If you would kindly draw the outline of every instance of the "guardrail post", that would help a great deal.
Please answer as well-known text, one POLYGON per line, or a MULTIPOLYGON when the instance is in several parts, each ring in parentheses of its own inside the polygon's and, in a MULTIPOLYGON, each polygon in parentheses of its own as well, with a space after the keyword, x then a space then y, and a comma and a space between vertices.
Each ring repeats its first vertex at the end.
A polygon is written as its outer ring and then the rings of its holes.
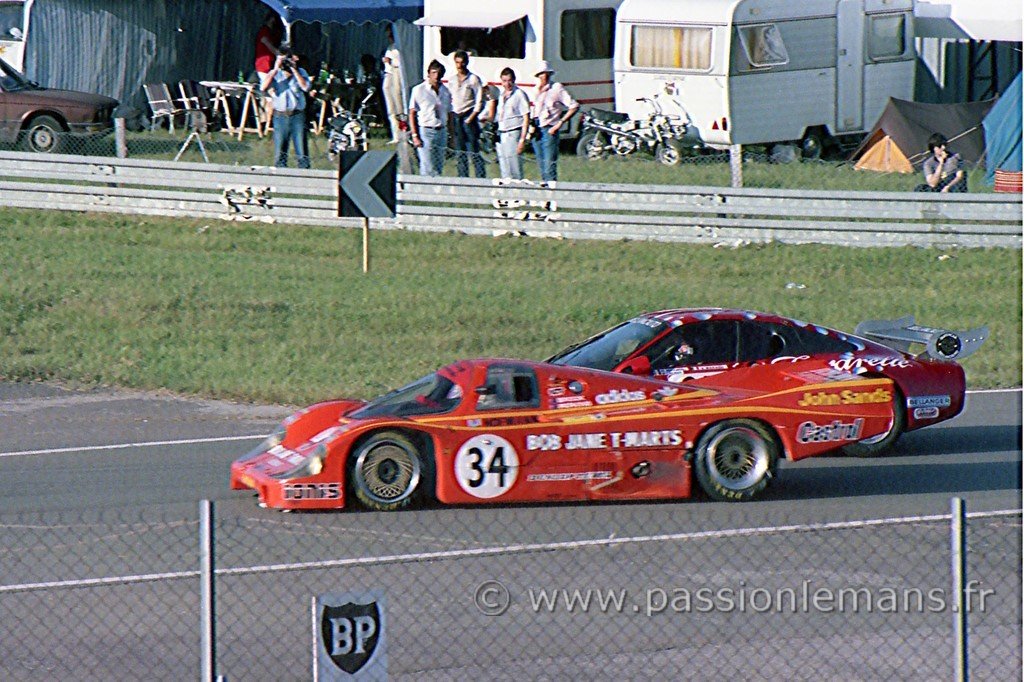
POLYGON ((966 516, 964 499, 959 498, 951 498, 951 565, 953 588, 952 610, 954 618, 954 658, 955 664, 954 679, 958 682, 966 682, 969 678, 968 653, 968 605, 965 599, 967 574, 966 551, 966 516))
POLYGON ((115 145, 117 158, 127 158, 126 122, 126 118, 114 118, 115 145))
POLYGON ((200 570, 201 654, 201 682, 216 682, 215 601, 214 588, 213 503, 209 500, 201 500, 199 508, 200 549, 200 570))
POLYGON ((742 176, 742 145, 735 145, 729 145, 731 183, 731 187, 740 189, 743 185, 742 176))

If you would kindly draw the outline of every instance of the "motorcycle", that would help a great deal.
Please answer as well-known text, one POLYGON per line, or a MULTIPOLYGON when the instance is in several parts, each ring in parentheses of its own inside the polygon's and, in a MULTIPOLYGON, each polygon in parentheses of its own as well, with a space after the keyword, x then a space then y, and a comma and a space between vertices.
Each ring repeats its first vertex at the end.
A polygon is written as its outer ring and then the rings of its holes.
POLYGON ((368 104, 375 94, 375 89, 371 87, 355 113, 344 109, 327 121, 328 136, 328 145, 327 156, 332 162, 336 160, 339 153, 343 151, 368 150, 368 133, 369 121, 375 117, 366 113, 368 104))
POLYGON ((657 98, 637 98, 651 107, 651 113, 643 120, 631 120, 627 114, 599 109, 592 109, 584 114, 581 124, 581 133, 577 146, 577 154, 591 160, 601 159, 613 153, 622 157, 642 150, 653 154, 660 163, 671 166, 678 164, 681 157, 682 140, 687 136, 689 121, 687 115, 665 114, 657 98))

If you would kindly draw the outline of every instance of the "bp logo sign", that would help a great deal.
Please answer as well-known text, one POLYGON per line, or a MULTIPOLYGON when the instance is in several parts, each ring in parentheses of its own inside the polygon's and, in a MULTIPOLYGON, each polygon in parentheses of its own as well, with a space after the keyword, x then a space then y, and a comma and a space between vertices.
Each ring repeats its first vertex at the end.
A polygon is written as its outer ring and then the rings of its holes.
POLYGON ((314 667, 316 680, 386 679, 386 635, 383 594, 375 591, 361 593, 337 593, 321 595, 314 599, 314 637, 316 641, 314 667))

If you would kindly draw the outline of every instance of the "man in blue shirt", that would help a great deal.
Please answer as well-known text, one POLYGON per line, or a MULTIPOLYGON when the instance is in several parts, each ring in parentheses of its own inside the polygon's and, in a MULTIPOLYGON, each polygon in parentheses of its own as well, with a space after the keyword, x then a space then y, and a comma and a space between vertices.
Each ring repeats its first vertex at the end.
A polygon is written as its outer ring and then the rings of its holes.
POLYGON ((271 93, 273 108, 273 136, 275 148, 275 167, 287 167, 289 139, 294 146, 299 168, 310 168, 310 162, 308 154, 305 109, 306 105, 306 93, 310 88, 310 80, 307 72, 298 65, 298 59, 289 52, 277 56, 273 69, 268 73, 261 85, 261 91, 271 93))

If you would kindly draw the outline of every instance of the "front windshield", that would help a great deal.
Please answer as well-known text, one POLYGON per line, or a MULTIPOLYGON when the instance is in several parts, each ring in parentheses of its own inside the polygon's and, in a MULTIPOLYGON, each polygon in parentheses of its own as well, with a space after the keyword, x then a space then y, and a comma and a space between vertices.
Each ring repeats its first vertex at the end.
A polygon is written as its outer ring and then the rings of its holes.
POLYGON ((455 408, 460 402, 463 394, 461 387, 441 375, 434 373, 400 388, 372 401, 348 416, 355 418, 365 418, 385 416, 403 417, 447 412, 455 408))
POLYGON ((649 342, 664 331, 667 325, 660 321, 643 318, 638 318, 622 324, 587 340, 581 344, 569 347, 547 360, 551 364, 574 366, 610 371, 635 351, 649 342))
POLYGON ((23 75, 1 59, 0 60, 0 90, 7 92, 13 92, 23 90, 33 89, 32 85, 23 75))

